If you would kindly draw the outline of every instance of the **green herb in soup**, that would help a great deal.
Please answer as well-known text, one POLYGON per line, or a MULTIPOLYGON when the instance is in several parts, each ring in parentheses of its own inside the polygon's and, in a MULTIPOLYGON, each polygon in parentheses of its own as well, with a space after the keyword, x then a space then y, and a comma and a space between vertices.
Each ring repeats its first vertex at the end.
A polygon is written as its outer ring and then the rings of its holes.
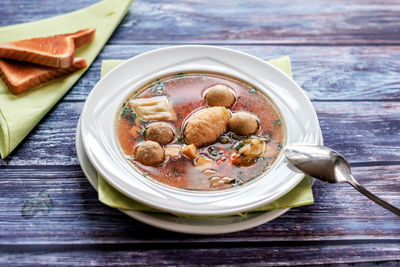
POLYGON ((281 116, 270 100, 255 87, 230 77, 208 73, 179 73, 155 81, 138 90, 123 106, 118 116, 116 131, 121 148, 127 160, 148 177, 168 185, 191 190, 221 190, 243 185, 253 180, 269 169, 279 155, 284 143, 284 129, 281 116))

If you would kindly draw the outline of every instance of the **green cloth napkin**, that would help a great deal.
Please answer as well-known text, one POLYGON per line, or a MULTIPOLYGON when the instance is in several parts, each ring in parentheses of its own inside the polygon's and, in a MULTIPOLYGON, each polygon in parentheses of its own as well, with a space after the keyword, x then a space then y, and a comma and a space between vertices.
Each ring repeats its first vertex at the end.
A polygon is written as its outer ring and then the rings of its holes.
MULTIPOLYGON (((153 212, 164 212, 159 210, 158 210, 131 199, 124 195, 114 188, 99 175, 98 176, 98 197, 101 202, 111 207, 124 209, 127 210, 131 210, 153 212)), ((311 186, 311 182, 309 177, 305 177, 297 186, 288 193, 279 199, 259 208, 247 212, 263 211, 301 206, 311 204, 314 202, 311 186)), ((288 56, 280 58, 268 61, 268 62, 281 70, 292 78, 292 73, 290 59, 288 56)), ((101 68, 101 77, 102 77, 119 64, 123 62, 122 60, 103 60, 101 68)), ((244 215, 242 213, 236 215, 244 215)))
MULTIPOLYGON (((47 36, 56 34, 69 33, 90 27, 96 27, 96 35, 94 41, 76 51, 75 56, 85 58, 89 66, 93 61, 127 12, 133 0, 104 0, 86 8, 71 13, 39 21, 22 24, 3 27, 0 28, 0 43, 29 38, 47 36)), ((11 94, 2 80, 0 82, 0 154, 2 159, 8 156, 42 118, 74 84, 87 69, 83 69, 67 76, 48 83, 40 88, 34 89, 18 96, 11 94)))

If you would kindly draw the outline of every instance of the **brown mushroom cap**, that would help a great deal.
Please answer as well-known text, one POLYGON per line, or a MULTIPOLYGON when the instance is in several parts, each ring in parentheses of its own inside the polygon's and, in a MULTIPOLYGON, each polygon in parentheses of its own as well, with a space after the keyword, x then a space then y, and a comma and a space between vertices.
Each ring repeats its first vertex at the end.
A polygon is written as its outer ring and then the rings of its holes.
POLYGON ((212 87, 208 89, 206 95, 205 94, 205 99, 208 105, 212 107, 215 106, 223 106, 228 108, 232 106, 235 100, 235 97, 233 91, 228 86, 219 84, 212 87))
POLYGON ((253 115, 249 113, 245 112, 237 112, 231 117, 229 125, 230 130, 240 135, 246 136, 254 134, 257 132, 259 126, 258 123, 257 118, 253 115))
POLYGON ((160 163, 164 161, 165 155, 164 149, 161 147, 159 143, 152 141, 146 141, 144 142, 139 144, 135 149, 134 154, 135 160, 136 160, 146 165, 155 165, 160 163))
POLYGON ((174 137, 174 132, 170 125, 168 123, 162 122, 153 122, 155 123, 151 123, 149 127, 147 128, 146 133, 145 135, 147 140, 155 141, 161 145, 164 145, 169 143, 173 141, 174 137))

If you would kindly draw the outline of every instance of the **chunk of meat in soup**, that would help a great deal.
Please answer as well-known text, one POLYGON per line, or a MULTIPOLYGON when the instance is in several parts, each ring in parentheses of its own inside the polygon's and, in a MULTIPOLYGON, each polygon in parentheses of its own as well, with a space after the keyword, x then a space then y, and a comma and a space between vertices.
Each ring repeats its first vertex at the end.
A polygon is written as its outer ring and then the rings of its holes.
POLYGON ((230 113, 223 107, 211 107, 200 111, 191 117, 188 121, 185 127, 184 134, 186 138, 186 142, 189 144, 193 144, 198 147, 208 144, 214 143, 227 129, 229 122, 230 117, 230 113))
POLYGON ((163 148, 157 142, 151 141, 146 141, 144 142, 139 144, 136 148, 134 153, 135 159, 136 160, 144 164, 145 165, 154 165, 159 164, 163 161, 165 157, 165 153, 163 148))
POLYGON ((160 144, 160 145, 164 145, 169 143, 173 141, 174 137, 174 132, 172 128, 168 123, 162 122, 155 122, 150 124, 146 131, 145 138, 148 140, 154 141, 160 144))

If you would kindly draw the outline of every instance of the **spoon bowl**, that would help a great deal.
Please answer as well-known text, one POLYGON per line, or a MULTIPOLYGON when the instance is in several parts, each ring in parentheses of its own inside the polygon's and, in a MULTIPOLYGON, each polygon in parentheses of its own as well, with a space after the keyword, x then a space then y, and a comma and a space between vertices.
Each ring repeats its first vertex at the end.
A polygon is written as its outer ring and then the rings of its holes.
POLYGON ((285 148, 284 153, 287 159, 299 170, 306 174, 328 183, 336 183, 347 182, 360 192, 383 207, 400 216, 400 210, 374 195, 358 183, 352 175, 349 163, 347 161, 341 154, 325 146, 302 144, 293 144, 285 148))
POLYGON ((326 182, 331 183, 346 182, 347 180, 341 175, 337 176, 336 169, 340 166, 341 173, 346 172, 350 172, 350 167, 344 157, 337 152, 326 147, 322 146, 318 146, 298 144, 289 146, 283 151, 285 155, 294 166, 303 172, 313 177, 317 178, 326 182))

